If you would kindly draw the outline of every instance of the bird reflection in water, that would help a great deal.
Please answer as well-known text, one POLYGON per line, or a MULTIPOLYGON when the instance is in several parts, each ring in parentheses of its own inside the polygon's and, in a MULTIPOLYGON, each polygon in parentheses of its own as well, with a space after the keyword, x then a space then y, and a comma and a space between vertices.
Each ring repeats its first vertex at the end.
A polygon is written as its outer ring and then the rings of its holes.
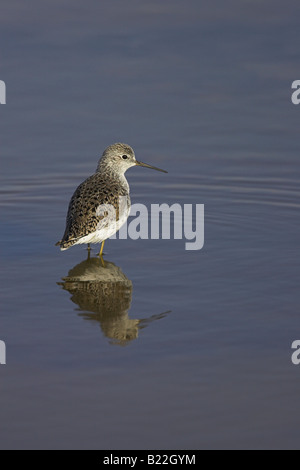
POLYGON ((88 257, 88 260, 82 262, 69 271, 68 276, 62 278, 63 282, 57 282, 61 286, 71 294, 71 300, 78 305, 81 312, 83 312, 78 315, 89 321, 98 322, 105 336, 110 339, 110 343, 124 346, 138 337, 139 330, 145 328, 153 321, 164 318, 169 312, 165 312, 145 319, 130 319, 128 315, 132 298, 132 283, 117 265, 111 262, 105 261, 101 257, 93 258, 88 257))

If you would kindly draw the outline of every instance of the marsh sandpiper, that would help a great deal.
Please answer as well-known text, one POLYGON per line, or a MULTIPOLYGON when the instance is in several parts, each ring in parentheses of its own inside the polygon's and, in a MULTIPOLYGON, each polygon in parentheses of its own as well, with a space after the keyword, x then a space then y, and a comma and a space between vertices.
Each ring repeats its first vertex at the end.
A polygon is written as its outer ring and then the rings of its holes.
POLYGON ((62 239, 55 244, 62 250, 66 250, 74 245, 83 244, 87 244, 90 249, 90 244, 101 243, 101 247, 99 255, 102 256, 104 244, 105 240, 115 234, 126 221, 129 215, 131 205, 130 198, 130 189, 124 173, 131 167, 136 166, 140 166, 167 173, 165 170, 137 161, 133 150, 130 146, 122 143, 117 143, 110 146, 105 149, 102 156, 99 161, 96 172, 77 187, 70 201, 66 221, 66 228, 62 239), (113 207, 113 212, 108 209, 113 207))

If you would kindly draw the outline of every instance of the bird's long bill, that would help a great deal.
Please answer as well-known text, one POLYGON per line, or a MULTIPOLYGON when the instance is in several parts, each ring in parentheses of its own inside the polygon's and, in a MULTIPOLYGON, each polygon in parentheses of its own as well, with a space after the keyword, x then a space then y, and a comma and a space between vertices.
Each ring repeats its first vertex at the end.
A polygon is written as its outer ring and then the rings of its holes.
POLYGON ((154 166, 149 165, 145 163, 138 161, 136 161, 136 165, 152 169, 156 170, 161 172, 168 173, 168 172, 162 169, 158 168, 154 166))

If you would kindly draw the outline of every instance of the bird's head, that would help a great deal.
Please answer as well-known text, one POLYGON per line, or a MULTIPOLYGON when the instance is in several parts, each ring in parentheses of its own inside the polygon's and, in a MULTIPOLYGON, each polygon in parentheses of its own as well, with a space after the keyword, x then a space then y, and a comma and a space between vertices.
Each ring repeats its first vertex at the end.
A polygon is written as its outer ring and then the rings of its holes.
POLYGON ((124 174, 130 167, 136 166, 140 166, 152 169, 166 173, 168 173, 161 169, 147 164, 136 160, 135 154, 133 150, 129 145, 121 143, 117 143, 112 145, 111 145, 105 149, 97 167, 97 173, 104 169, 116 171, 116 169, 118 173, 124 174))

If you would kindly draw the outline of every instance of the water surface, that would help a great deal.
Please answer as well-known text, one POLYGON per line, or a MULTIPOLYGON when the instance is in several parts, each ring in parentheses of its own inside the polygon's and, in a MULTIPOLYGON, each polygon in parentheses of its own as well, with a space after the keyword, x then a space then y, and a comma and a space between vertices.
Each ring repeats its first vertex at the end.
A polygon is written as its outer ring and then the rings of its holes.
POLYGON ((298 72, 296 2, 263 1, 241 6, 236 0, 203 5, 198 2, 114 2, 114 6, 104 2, 101 12, 97 2, 90 0, 71 9, 66 2, 47 2, 29 11, 22 2, 6 3, 0 20, 3 49, 0 71, 8 89, 7 106, 1 106, 0 236, 1 240, 1 338, 7 345, 7 366, 1 366, 0 416, 2 448, 164 449, 223 448, 298 448, 300 371, 291 362, 291 342, 300 338, 299 301, 299 241, 300 175, 298 134, 300 110, 290 102, 290 87, 298 72), (201 251, 185 251, 185 240, 110 240, 105 246, 105 269, 93 249, 90 260, 83 245, 61 253, 54 245, 62 234, 68 201, 75 187, 94 171, 104 147, 116 141, 125 141, 134 147, 138 159, 169 170, 167 175, 136 167, 127 172, 134 203, 205 204, 205 245, 201 251))

